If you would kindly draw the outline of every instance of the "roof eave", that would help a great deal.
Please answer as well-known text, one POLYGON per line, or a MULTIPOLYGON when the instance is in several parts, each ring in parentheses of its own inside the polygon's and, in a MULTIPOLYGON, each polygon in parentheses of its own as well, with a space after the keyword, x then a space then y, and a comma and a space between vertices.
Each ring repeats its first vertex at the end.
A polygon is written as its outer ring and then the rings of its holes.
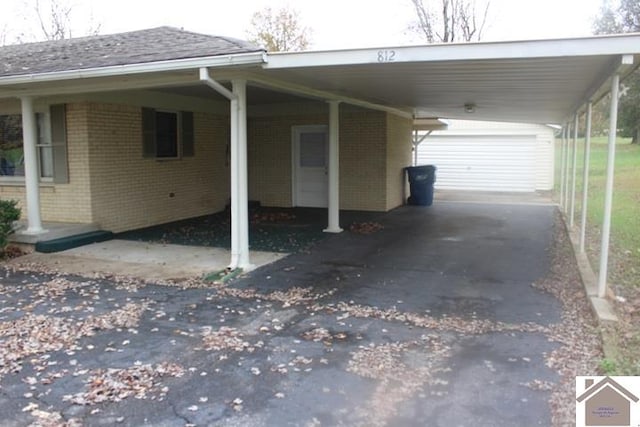
POLYGON ((574 56, 624 55, 636 52, 640 33, 620 35, 564 39, 453 44, 443 44, 339 50, 278 53, 269 53, 269 61, 263 65, 265 69, 273 69, 345 65, 384 64, 412 62, 432 62, 486 60, 509 60, 574 56))
POLYGON ((181 59, 112 66, 70 70, 33 74, 28 74, 0 77, 0 87, 32 83, 41 83, 81 79, 113 77, 149 73, 179 71, 204 68, 217 68, 246 66, 263 64, 267 61, 265 51, 253 52, 194 58, 181 59))

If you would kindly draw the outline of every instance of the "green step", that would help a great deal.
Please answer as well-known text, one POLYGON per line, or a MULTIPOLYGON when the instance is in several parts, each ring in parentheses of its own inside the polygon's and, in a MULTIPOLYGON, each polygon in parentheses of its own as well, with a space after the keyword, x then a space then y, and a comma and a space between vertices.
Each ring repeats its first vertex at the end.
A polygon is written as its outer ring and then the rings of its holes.
POLYGON ((43 253, 49 253, 58 252, 82 246, 93 243, 101 242, 113 239, 114 237, 114 233, 109 231, 98 230, 65 237, 54 239, 47 241, 42 241, 35 244, 35 251, 43 253))

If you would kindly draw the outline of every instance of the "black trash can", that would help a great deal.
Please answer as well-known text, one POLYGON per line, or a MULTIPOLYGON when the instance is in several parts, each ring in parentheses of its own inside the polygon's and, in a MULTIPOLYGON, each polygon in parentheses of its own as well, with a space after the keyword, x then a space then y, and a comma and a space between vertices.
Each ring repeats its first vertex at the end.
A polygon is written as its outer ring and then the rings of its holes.
POLYGON ((410 186, 410 196, 407 201, 409 205, 431 206, 433 202, 433 197, 435 178, 436 167, 433 165, 425 165, 421 166, 406 167, 405 169, 408 175, 410 186))

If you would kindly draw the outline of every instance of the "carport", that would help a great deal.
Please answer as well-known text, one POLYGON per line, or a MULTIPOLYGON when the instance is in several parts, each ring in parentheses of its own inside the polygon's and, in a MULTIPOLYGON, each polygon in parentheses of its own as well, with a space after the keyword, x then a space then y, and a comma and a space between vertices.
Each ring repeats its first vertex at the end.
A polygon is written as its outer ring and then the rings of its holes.
POLYGON ((561 125, 563 129, 561 180, 561 207, 571 228, 575 225, 578 117, 586 114, 583 206, 580 227, 580 251, 584 254, 587 205, 589 151, 592 105, 611 93, 608 167, 597 296, 604 297, 606 292, 608 255, 613 187, 618 93, 621 81, 638 66, 640 35, 620 35, 616 36, 517 42, 478 43, 317 52, 272 54, 264 66, 268 77, 261 80, 283 90, 318 95, 321 90, 392 107, 416 118, 441 118, 491 120, 561 125))
MULTIPOLYGON (((560 125, 564 127, 561 200, 570 225, 574 223, 576 176, 577 117, 582 114, 590 115, 590 106, 608 93, 616 100, 620 81, 636 66, 640 47, 640 35, 616 36, 555 40, 415 46, 311 52, 266 54, 259 52, 106 67, 4 77, 0 78, 2 97, 20 97, 22 110, 25 152, 25 179, 29 217, 28 232, 35 234, 42 232, 38 194, 36 123, 34 119, 33 98, 48 94, 75 94, 131 88, 191 88, 195 85, 230 100, 231 132, 231 167, 232 267, 249 268, 248 236, 246 135, 247 87, 267 89, 266 96, 280 96, 284 93, 327 102, 329 115, 328 214, 326 232, 340 233, 339 162, 340 105, 348 104, 386 112, 412 120, 430 118, 458 118, 507 121, 560 125)), ((610 132, 609 164, 598 295, 603 296, 606 290, 607 264, 612 193, 615 132, 610 132)), ((610 129, 616 129, 617 104, 612 102, 610 129)), ((581 224, 584 237, 585 216, 581 224)))

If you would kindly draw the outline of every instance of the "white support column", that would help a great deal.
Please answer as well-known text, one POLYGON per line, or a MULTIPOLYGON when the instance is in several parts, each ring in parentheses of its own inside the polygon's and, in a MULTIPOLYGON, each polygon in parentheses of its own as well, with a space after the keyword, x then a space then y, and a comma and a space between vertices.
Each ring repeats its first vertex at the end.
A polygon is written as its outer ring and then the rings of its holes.
POLYGON ((339 101, 329 101, 329 154, 328 177, 328 225, 324 232, 333 233, 339 233, 343 231, 340 227, 339 220, 339 101))
POLYGON ((569 227, 573 228, 574 224, 575 212, 576 197, 577 171, 577 145, 579 122, 579 117, 577 113, 574 120, 573 137, 573 145, 572 174, 572 179, 570 207, 569 223, 569 227))
POLYGON ((610 233, 611 218, 615 163, 615 146, 617 134, 618 105, 619 97, 619 86, 620 78, 618 74, 615 74, 612 79, 610 116, 608 146, 608 156, 606 178, 604 215, 602 229, 601 251, 598 286, 598 296, 604 298, 606 294, 608 273, 608 260, 610 233))
POLYGON ((239 131, 238 119, 239 113, 237 97, 230 99, 230 183, 231 213, 231 260, 229 268, 233 270, 238 267, 240 250, 239 244, 240 240, 239 201, 239 175, 238 171, 239 131))
POLYGON ((564 183, 565 185, 564 176, 564 170, 566 153, 565 152, 565 142, 566 138, 567 130, 566 124, 564 124, 562 128, 561 145, 561 155, 559 171, 560 191, 559 204, 562 209, 564 205, 564 194, 565 190, 564 183))
POLYGON ((591 134, 592 118, 592 103, 590 100, 587 105, 586 117, 584 158, 583 175, 583 185, 582 204, 579 246, 579 253, 585 253, 586 228, 588 205, 588 191, 589 179, 590 157, 591 134))
POLYGON ((564 190, 563 209, 566 215, 568 211, 568 206, 569 184, 569 169, 570 147, 570 143, 571 125, 567 122, 567 132, 565 140, 565 152, 564 171, 563 175, 565 192, 564 190))
POLYGON ((25 179, 26 202, 28 226, 24 234, 40 234, 46 231, 42 227, 40 208, 39 181, 39 174, 37 150, 37 125, 32 97, 21 97, 23 141, 24 157, 25 179))
POLYGON ((412 146, 413 144, 414 157, 413 166, 417 166, 418 162, 418 144, 419 146, 418 139, 418 131, 416 128, 414 131, 413 142, 412 146))
POLYGON ((238 267, 244 270, 251 270, 253 266, 250 261, 249 244, 248 192, 248 173, 247 150, 247 114, 246 91, 246 80, 232 80, 232 90, 237 98, 237 137, 238 141, 237 162, 238 167, 237 172, 238 187, 237 191, 238 211, 238 224, 239 228, 238 235, 238 267))

